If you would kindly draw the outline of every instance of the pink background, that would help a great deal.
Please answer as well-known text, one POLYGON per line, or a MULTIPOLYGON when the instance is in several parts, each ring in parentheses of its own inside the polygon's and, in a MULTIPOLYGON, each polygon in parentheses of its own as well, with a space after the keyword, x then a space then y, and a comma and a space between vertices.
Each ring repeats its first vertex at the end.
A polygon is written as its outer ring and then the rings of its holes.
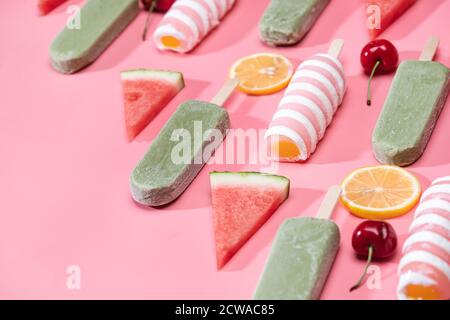
MULTIPOLYGON (((305 39, 296 47, 280 49, 268 48, 259 42, 257 24, 269 0, 241 0, 221 24, 192 54, 184 55, 158 52, 151 41, 142 44, 140 38, 145 18, 143 13, 93 65, 76 75, 63 76, 50 68, 47 52, 50 44, 67 19, 64 5, 45 17, 37 17, 36 1, 1 0, 0 5, 0 81, 1 85, 0 132, 0 298, 53 298, 74 299, 89 298, 200 299, 250 299, 268 254, 274 234, 282 221, 288 217, 314 215, 326 188, 341 181, 351 170, 376 163, 370 148, 371 132, 387 93, 393 75, 378 76, 373 84, 374 104, 370 109, 364 105, 367 77, 362 74, 359 58, 360 49, 368 41, 364 10, 360 0, 334 0, 305 39), (282 164, 278 173, 291 178, 291 197, 221 271, 216 270, 208 172, 214 170, 261 170, 260 166, 230 166, 208 165, 179 200, 163 209, 144 208, 135 204, 129 194, 128 178, 131 171, 161 127, 179 103, 189 98, 209 100, 224 83, 230 65, 240 57, 262 51, 282 53, 297 64, 314 53, 327 51, 330 40, 340 36, 347 41, 342 56, 348 78, 348 92, 339 112, 313 157, 305 164, 282 164), (126 141, 119 71, 138 67, 182 70, 188 85, 132 144, 126 141), (66 289, 66 267, 79 264, 81 271, 81 291, 66 289)), ((342 232, 341 249, 322 297, 326 299, 395 299, 396 267, 401 255, 377 264, 382 272, 382 290, 369 290, 366 286, 353 293, 347 292, 366 263, 354 257, 350 242, 353 229, 360 221, 340 206, 333 215, 342 232)), ((442 39, 437 60, 450 67, 450 36, 448 32, 450 0, 421 0, 383 35, 395 43, 402 59, 417 58, 428 37, 435 35, 442 39)), ((450 129, 450 109, 447 105, 440 118, 425 155, 410 169, 426 188, 435 177, 450 174, 450 151, 448 144, 450 129)), ((225 104, 231 115, 234 128, 266 128, 282 93, 261 97, 250 97, 238 92, 225 104)), ((401 244, 406 237, 412 214, 391 221, 397 231, 401 244)), ((161 17, 155 14, 149 29, 154 29, 161 17)), ((83 1, 69 1, 68 4, 81 4, 83 1)))

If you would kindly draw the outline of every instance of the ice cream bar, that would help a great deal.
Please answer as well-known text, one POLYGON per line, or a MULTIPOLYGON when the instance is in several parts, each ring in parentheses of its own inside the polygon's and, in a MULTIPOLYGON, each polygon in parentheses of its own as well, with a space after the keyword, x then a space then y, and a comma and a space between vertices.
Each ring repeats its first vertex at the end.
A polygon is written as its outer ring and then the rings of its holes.
POLYGON ((267 263, 253 298, 260 300, 315 300, 319 298, 338 251, 340 240, 340 234, 338 226, 332 221, 328 219, 332 213, 340 195, 340 188, 336 186, 329 190, 316 218, 295 218, 286 220, 279 229, 267 263))
POLYGON ((162 129, 148 151, 132 172, 130 182, 132 196, 136 202, 148 206, 160 206, 172 202, 182 194, 200 171, 211 155, 213 150, 219 146, 230 127, 229 115, 221 106, 237 85, 237 80, 231 80, 224 87, 218 95, 213 99, 212 103, 193 100, 181 104, 162 129))
POLYGON ((399 282, 397 291, 399 299, 432 300, 446 300, 450 299, 450 177, 443 177, 435 180, 432 184, 423 194, 419 205, 416 211, 414 219, 410 227, 410 233, 403 246, 403 256, 400 261, 398 269, 399 275, 399 282))
POLYGON ((236 0, 178 0, 165 15, 160 24, 154 33, 154 40, 158 49, 165 50, 170 50, 183 53, 191 50, 204 39, 209 32, 219 25, 220 21, 233 6, 236 0))
POLYGON ((324 137, 325 131, 332 120, 345 95, 345 78, 343 66, 338 57, 343 45, 343 41, 338 39, 333 41, 327 54, 317 54, 301 63, 293 77, 273 117, 266 135, 271 153, 271 158, 277 161, 294 162, 307 160, 315 150, 320 140, 324 137))
POLYGON ((266 43, 273 46, 292 45, 300 41, 312 27, 316 21, 331 0, 272 0, 265 12, 260 22, 260 38, 266 43))
POLYGON ((389 94, 379 118, 372 136, 372 143, 374 154, 378 161, 384 164, 394 164, 400 166, 407 166, 418 160, 423 153, 429 141, 437 121, 446 101, 450 87, 450 69, 440 63, 431 61, 438 44, 437 39, 431 38, 424 52, 420 61, 406 61, 400 64, 390 89, 389 94))
POLYGON ((100 55, 111 43, 129 24, 137 15, 139 11, 139 0, 89 0, 81 9, 79 13, 80 26, 71 26, 67 25, 54 41, 50 48, 50 56, 53 67, 58 71, 62 73, 74 73, 85 67, 96 60, 100 55))

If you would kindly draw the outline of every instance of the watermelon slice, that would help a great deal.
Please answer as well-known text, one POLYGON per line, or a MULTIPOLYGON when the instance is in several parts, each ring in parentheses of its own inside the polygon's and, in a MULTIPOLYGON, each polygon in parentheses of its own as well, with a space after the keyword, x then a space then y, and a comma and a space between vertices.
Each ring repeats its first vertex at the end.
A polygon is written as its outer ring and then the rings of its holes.
POLYGON ((121 76, 125 103, 125 119, 128 136, 130 141, 136 137, 156 116, 184 87, 184 80, 181 72, 156 70, 138 69, 121 72, 121 76))
POLYGON ((376 5, 380 7, 381 13, 381 29, 369 29, 369 32, 371 39, 374 39, 380 34, 384 31, 396 20, 412 5, 418 0, 366 0, 366 6, 376 5))
POLYGON ((216 256, 218 269, 222 268, 233 256, 258 230, 271 216, 276 210, 288 197, 290 184, 289 179, 281 176, 251 172, 211 172, 210 179, 212 191, 212 198, 213 216, 216 244, 216 256))
POLYGON ((45 15, 47 14, 63 3, 67 1, 68 0, 39 0, 38 4, 38 8, 41 15, 45 15))

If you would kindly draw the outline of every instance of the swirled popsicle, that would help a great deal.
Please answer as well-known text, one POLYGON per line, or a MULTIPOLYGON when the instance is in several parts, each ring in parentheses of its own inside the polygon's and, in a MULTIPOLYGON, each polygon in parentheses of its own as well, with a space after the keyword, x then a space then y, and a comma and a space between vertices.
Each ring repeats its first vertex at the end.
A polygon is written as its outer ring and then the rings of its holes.
POLYGON ((233 6, 236 0, 178 0, 165 15, 160 24, 154 32, 154 40, 158 49, 163 50, 170 50, 182 53, 190 51, 204 39, 215 27, 219 25, 220 21, 233 6))
POLYGON ((442 300, 446 300, 450 299, 450 176, 440 178, 434 181, 430 187, 423 193, 420 204, 416 211, 414 220, 411 225, 409 237, 405 241, 403 247, 403 256, 398 267, 399 275, 399 282, 397 291, 399 299, 442 300))
POLYGON ((294 162, 307 160, 315 150, 320 140, 324 137, 325 131, 342 101, 345 93, 346 84, 343 66, 338 57, 343 44, 343 40, 335 40, 327 54, 317 54, 300 64, 289 85, 273 117, 266 135, 273 160, 289 162, 294 162))

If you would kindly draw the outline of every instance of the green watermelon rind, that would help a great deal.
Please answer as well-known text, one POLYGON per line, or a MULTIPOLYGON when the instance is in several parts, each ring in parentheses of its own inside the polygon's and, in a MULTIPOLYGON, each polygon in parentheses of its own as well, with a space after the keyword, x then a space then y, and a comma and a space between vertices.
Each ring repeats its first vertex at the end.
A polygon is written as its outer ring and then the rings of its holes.
POLYGON ((284 192, 284 200, 289 196, 290 185, 290 181, 287 177, 276 175, 264 173, 256 172, 223 172, 214 171, 210 173, 211 184, 212 188, 225 185, 258 186, 268 186, 280 189, 281 192, 284 192))
POLYGON ((180 72, 168 70, 148 69, 141 68, 139 69, 135 69, 123 71, 121 73, 121 79, 124 80, 154 79, 159 80, 163 80, 168 82, 172 84, 176 87, 178 92, 182 90, 185 86, 184 78, 182 73, 180 72))

